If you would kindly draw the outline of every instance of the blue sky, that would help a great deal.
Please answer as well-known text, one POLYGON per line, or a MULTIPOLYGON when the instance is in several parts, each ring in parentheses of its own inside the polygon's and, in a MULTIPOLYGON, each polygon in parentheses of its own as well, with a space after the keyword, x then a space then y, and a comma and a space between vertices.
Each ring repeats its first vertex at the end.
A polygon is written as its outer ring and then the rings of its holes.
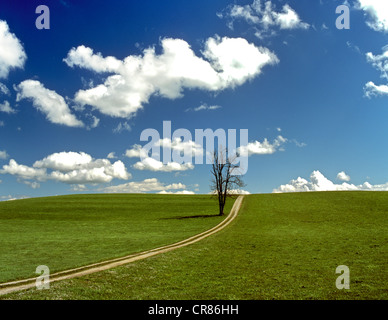
MULTIPOLYGON (((248 1, 219 0, 211 1, 86 1, 64 0, 39 1, 3 0, 0 6, 0 200, 71 193, 122 192, 209 193, 210 166, 197 164, 171 166, 153 161, 141 166, 136 154, 142 130, 149 128, 162 132, 163 121, 171 121, 173 131, 183 127, 194 135, 195 129, 249 129, 249 169, 244 178, 246 191, 252 193, 331 190, 388 190, 388 152, 386 140, 388 133, 388 6, 381 0, 355 0, 344 3, 350 8, 350 29, 336 29, 336 8, 345 2, 332 0, 248 1), (46 5, 50 11, 50 29, 36 29, 35 22, 40 15, 34 12, 38 5, 46 5)), ((170 148, 184 147, 183 141, 174 145, 170 140, 170 148)))

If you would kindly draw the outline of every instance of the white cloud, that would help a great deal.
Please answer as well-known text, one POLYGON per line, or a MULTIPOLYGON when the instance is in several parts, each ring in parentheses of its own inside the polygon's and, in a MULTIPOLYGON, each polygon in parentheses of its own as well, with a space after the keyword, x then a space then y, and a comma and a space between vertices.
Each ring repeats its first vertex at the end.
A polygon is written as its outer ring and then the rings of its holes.
POLYGON ((107 156, 108 159, 113 159, 117 158, 115 154, 115 152, 110 152, 107 156))
POLYGON ((274 193, 295 192, 327 191, 354 191, 358 190, 371 191, 388 191, 388 183, 380 185, 372 185, 366 181, 363 185, 358 185, 350 184, 345 182, 341 184, 336 184, 331 181, 325 177, 322 173, 318 171, 314 171, 310 176, 310 181, 300 177, 296 178, 298 179, 291 180, 288 184, 282 185, 280 187, 273 190, 274 193))
POLYGON ((33 80, 25 80, 15 87, 17 91, 17 101, 24 99, 31 99, 34 107, 46 115, 46 117, 51 123, 60 124, 72 127, 81 127, 85 125, 74 116, 65 101, 63 97, 58 94, 54 91, 45 88, 39 81, 33 80))
POLYGON ((1 93, 5 95, 9 95, 10 93, 8 88, 7 87, 7 86, 0 82, 0 93, 1 93))
MULTIPOLYGON (((184 141, 180 138, 174 138, 174 141, 168 138, 160 139, 153 144, 152 147, 162 148, 168 152, 175 152, 186 155, 191 155, 192 157, 197 156, 203 156, 204 151, 201 145, 198 144, 191 140, 187 141, 184 141)), ((131 149, 126 150, 126 156, 130 158, 140 158, 144 159, 149 157, 143 149, 142 145, 134 144, 131 149)), ((153 162, 156 167, 156 162, 151 160, 146 161, 153 162)), ((159 163, 158 166, 160 166, 160 162, 156 161, 159 163)))
POLYGON ((54 171, 50 174, 50 178, 56 181, 63 182, 69 184, 75 184, 98 183, 106 183, 111 181, 115 177, 107 172, 107 168, 103 167, 95 167, 97 168, 82 169, 74 170, 66 173, 58 171, 54 171))
POLYGON ((1 175, 2 174, 6 174, 15 175, 19 178, 27 180, 32 180, 30 179, 41 181, 47 180, 46 169, 44 169, 34 168, 23 165, 18 164, 14 159, 11 159, 8 165, 4 165, 2 170, 0 170, 1 175))
POLYGON ((113 132, 116 133, 120 133, 124 131, 131 131, 131 128, 129 124, 127 123, 129 122, 120 122, 117 127, 113 129, 113 132))
POLYGON ((212 105, 210 106, 206 104, 201 104, 201 105, 195 108, 190 108, 186 109, 186 113, 188 111, 192 111, 196 112, 206 110, 216 110, 222 108, 221 106, 216 105, 212 105))
POLYGON ((376 96, 381 96, 388 95, 388 85, 377 85, 370 81, 364 87, 364 92, 366 97, 370 98, 376 96))
POLYGON ((12 195, 8 195, 6 196, 0 196, 0 201, 11 201, 21 199, 27 199, 30 197, 26 196, 22 196, 14 197, 12 195))
POLYGON ((16 113, 16 110, 11 107, 9 102, 7 101, 2 102, 4 103, 0 103, 0 112, 4 112, 10 114, 16 113))
MULTIPOLYGON (((141 145, 134 145, 132 149, 126 150, 126 156, 130 158, 141 158, 142 160, 134 164, 133 167, 138 170, 144 170, 165 172, 184 171, 194 169, 194 165, 186 159, 182 159, 182 163, 171 161, 165 163, 155 158, 149 157, 143 149, 141 145)), ((198 144, 191 140, 187 141, 184 141, 180 138, 176 138, 172 140, 168 138, 160 139, 154 143, 152 147, 156 147, 172 155, 173 160, 176 152, 180 156, 189 157, 190 159, 195 156, 203 156, 204 151, 201 145, 198 144)))
POLYGON ((0 78, 6 78, 11 70, 17 68, 23 68, 27 57, 24 51, 23 47, 18 38, 14 34, 10 32, 7 22, 3 20, 0 20, 0 78))
POLYGON ((270 36, 275 34, 277 28, 281 30, 290 29, 308 29, 310 25, 302 21, 296 11, 287 4, 283 6, 281 11, 277 12, 275 7, 270 0, 263 3, 261 0, 254 0, 252 4, 243 6, 239 5, 232 5, 227 7, 224 14, 219 12, 218 17, 229 19, 228 26, 233 30, 233 24, 236 19, 241 19, 252 25, 256 26, 256 36, 262 38, 266 36, 270 36))
POLYGON ((125 180, 129 179, 131 176, 127 171, 122 161, 117 161, 112 164, 108 159, 101 159, 93 160, 91 156, 83 152, 78 153, 74 152, 63 152, 59 153, 55 153, 41 160, 34 163, 33 167, 38 168, 45 168, 55 170, 49 175, 54 180, 72 184, 98 183, 109 182, 115 178, 125 180))
POLYGON ((117 161, 112 164, 108 159, 98 159, 94 160, 91 156, 83 152, 78 153, 74 152, 61 152, 52 154, 41 160, 35 162, 32 167, 20 165, 12 158, 8 165, 4 165, 0 173, 14 175, 23 180, 35 180, 42 181, 51 180, 71 184, 90 184, 111 182, 114 179, 127 180, 131 178, 131 174, 127 172, 126 168, 122 161, 117 161))
POLYGON ((3 160, 8 158, 9 156, 5 150, 1 151, 0 149, 0 159, 4 159, 3 160))
POLYGON ((210 60, 212 67, 219 72, 217 72, 218 80, 216 84, 216 90, 224 89, 230 87, 241 85, 248 80, 252 79, 261 73, 262 68, 268 64, 277 64, 279 61, 275 54, 271 52, 267 49, 262 47, 257 47, 252 44, 249 44, 244 38, 223 38, 215 37, 207 40, 203 54, 206 58, 210 60))
POLYGON ((283 6, 282 12, 278 13, 274 12, 272 13, 275 19, 275 25, 279 25, 280 29, 294 29, 298 28, 305 29, 309 28, 308 24, 301 21, 297 13, 287 4, 283 6))
MULTIPOLYGON (((376 70, 380 71, 381 75, 380 75, 382 79, 388 80, 388 45, 382 48, 383 53, 379 55, 375 55, 371 52, 368 52, 366 55, 367 62, 371 64, 376 70)), ((376 85, 374 82, 370 81, 364 86, 364 92, 366 97, 370 98, 374 96, 382 96, 388 94, 388 84, 376 85)))
POLYGON ((119 71, 119 69, 123 67, 123 62, 115 58, 110 56, 106 57, 102 57, 101 53, 94 53, 92 49, 81 45, 77 49, 73 49, 69 51, 68 56, 63 60, 68 66, 72 67, 77 66, 81 66, 84 68, 94 70, 95 72, 102 73, 106 72, 110 73, 114 73, 119 71))
POLYGON ((283 151, 282 147, 288 140, 285 138, 279 135, 274 141, 273 143, 270 143, 266 137, 263 142, 256 141, 248 143, 248 145, 246 146, 242 146, 238 148, 238 152, 241 152, 245 154, 248 153, 248 155, 253 155, 257 154, 261 155, 266 154, 272 154, 278 151, 283 151))
MULTIPOLYGON (((228 190, 228 194, 231 195, 247 195, 251 194, 250 192, 242 189, 230 189, 232 190, 228 190)), ((217 194, 217 191, 215 190, 210 192, 208 193, 210 194, 217 194)))
POLYGON ((156 192, 173 190, 186 189, 185 185, 181 183, 174 183, 169 185, 159 182, 155 177, 150 179, 145 179, 144 181, 136 182, 131 182, 115 186, 106 187, 102 190, 107 193, 135 193, 156 192))
POLYGON ((182 141, 182 139, 180 138, 174 138, 174 140, 172 140, 168 138, 163 138, 165 139, 161 139, 155 143, 155 146, 171 149, 173 151, 179 152, 185 154, 185 155, 190 154, 194 157, 195 156, 202 156, 204 151, 201 145, 198 144, 191 140, 187 141, 182 141))
POLYGON ((278 60, 276 56, 266 48, 258 47, 241 38, 221 38, 217 36, 206 40, 202 57, 197 56, 185 40, 166 38, 161 40, 162 53, 157 55, 154 48, 145 49, 142 56, 129 56, 121 61, 111 57, 104 58, 100 53, 94 54, 92 49, 82 46, 71 49, 64 61, 71 67, 78 67, 87 69, 97 72, 112 72, 102 84, 90 89, 78 91, 75 96, 75 101, 81 105, 89 105, 97 109, 104 114, 115 117, 129 118, 133 116, 147 104, 151 96, 158 95, 165 98, 174 99, 182 97, 184 89, 200 89, 210 91, 219 91, 237 86, 259 75, 265 65, 277 64, 278 60))
POLYGON ((337 179, 341 181, 344 181, 349 182, 351 180, 349 175, 348 175, 343 171, 337 174, 337 179))
POLYGON ((125 156, 129 158, 143 158, 147 157, 147 155, 143 150, 141 145, 136 144, 132 146, 132 149, 130 149, 126 150, 125 156))
POLYGON ((381 77, 387 79, 388 79, 388 45, 382 48, 383 53, 380 55, 375 55, 369 51, 366 55, 367 61, 368 62, 375 68, 379 71, 381 72, 381 77))
POLYGON ((83 152, 77 153, 79 152, 61 152, 59 153, 55 153, 48 156, 41 160, 37 161, 33 164, 33 167, 38 168, 44 168, 66 172, 74 170, 80 168, 82 168, 92 163, 92 158, 90 155, 83 152))
POLYGON ((91 125, 90 124, 90 128, 95 128, 99 125, 100 121, 100 119, 93 115, 91 116, 93 121, 91 125))
POLYGON ((251 194, 250 192, 245 190, 239 189, 231 189, 233 190, 229 190, 228 193, 234 195, 247 195, 251 194))
POLYGON ((376 31, 388 32, 388 2, 384 0, 357 0, 356 4, 356 8, 364 11, 368 16, 369 20, 367 21, 367 25, 372 29, 376 31))
POLYGON ((158 192, 158 194, 166 194, 183 195, 194 195, 195 193, 196 192, 185 190, 177 191, 173 192, 175 191, 167 191, 163 190, 163 191, 158 192))
POLYGON ((194 169, 194 165, 191 163, 185 163, 181 164, 176 162, 169 162, 166 164, 153 158, 148 157, 134 164, 133 167, 138 170, 142 170, 157 171, 164 172, 183 171, 190 170, 194 169))

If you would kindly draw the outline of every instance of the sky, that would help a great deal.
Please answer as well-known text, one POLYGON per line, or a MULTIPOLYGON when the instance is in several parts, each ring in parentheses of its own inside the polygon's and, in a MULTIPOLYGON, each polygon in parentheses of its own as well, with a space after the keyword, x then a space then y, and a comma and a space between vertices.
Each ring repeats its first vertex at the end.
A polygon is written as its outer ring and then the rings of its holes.
POLYGON ((195 141, 195 130, 237 130, 237 140, 243 129, 248 131, 248 169, 243 178, 246 185, 241 193, 260 193, 347 190, 388 190, 388 125, 388 2, 379 0, 278 0, 147 1, 3 0, 0 4, 0 200, 79 193, 140 192, 154 193, 205 194, 210 192, 210 164, 195 163, 195 155, 205 154, 204 148, 195 141), (150 141, 140 137, 147 128, 159 133, 160 138, 152 142, 160 151, 160 159, 142 154, 142 148, 150 141), (187 151, 192 155, 186 162, 163 161, 164 153, 187 151), (182 128, 191 133, 191 139, 163 134, 163 122, 170 122, 172 133, 182 128))

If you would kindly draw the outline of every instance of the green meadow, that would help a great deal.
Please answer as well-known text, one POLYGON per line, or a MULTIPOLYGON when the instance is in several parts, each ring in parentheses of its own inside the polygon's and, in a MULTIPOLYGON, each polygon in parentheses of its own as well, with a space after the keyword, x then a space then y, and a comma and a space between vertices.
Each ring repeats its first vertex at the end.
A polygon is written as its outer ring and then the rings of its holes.
MULTIPOLYGON (((245 195, 239 216, 225 229, 195 244, 130 264, 83 277, 52 284, 50 289, 39 291, 35 289, 6 295, 2 299, 188 299, 242 299, 282 299, 347 300, 388 299, 388 192, 318 192, 312 193, 245 195), (336 267, 344 264, 350 268, 350 290, 336 289, 336 267)), ((194 218, 177 220, 156 218, 160 215, 171 216, 182 215, 184 201, 193 201, 192 206, 202 213, 208 213, 215 204, 207 197, 180 198, 172 195, 171 198, 160 198, 160 205, 166 208, 150 214, 155 215, 151 220, 168 230, 179 228, 192 232, 196 229, 206 228, 205 224, 215 224, 220 220, 194 218), (164 201, 179 202, 174 205, 163 206, 164 201)), ((144 234, 136 248, 147 247, 155 246, 157 232, 152 234, 149 230, 133 228, 133 232, 144 234)), ((79 246, 84 256, 91 251, 98 252, 98 244, 94 247, 93 242, 103 243, 104 241, 90 240, 90 246, 79 246)), ((110 223, 109 215, 119 215, 116 211, 123 210, 118 206, 106 213, 108 217, 101 223, 100 228, 110 223)), ((123 244, 121 237, 126 234, 124 225, 121 234, 111 244, 118 250, 123 244)), ((26 213, 14 222, 21 227, 31 219, 26 213)), ((92 222, 96 217, 85 208, 85 214, 92 222)), ((13 253, 16 260, 24 259, 21 251, 13 253)), ((69 244, 76 241, 81 235, 73 231, 77 239, 68 239, 69 244)), ((2 216, 12 216, 3 207, 2 216)), ((65 221, 58 217, 55 226, 65 221)), ((41 234, 41 243, 48 236, 41 234)), ((89 205, 97 206, 91 198, 89 205)), ((169 235, 162 232, 162 239, 169 235)), ((129 196, 134 202, 137 196, 129 196)), ((41 203, 54 200, 48 198, 41 203)), ((17 247, 17 237, 13 246, 17 247)), ((185 214, 193 214, 194 210, 185 214)), ((77 222, 82 223, 81 217, 77 222)))
MULTIPOLYGON (((139 194, 135 195, 121 194, 97 194, 92 195, 73 195, 0 202, 0 282, 32 277, 36 277, 35 270, 38 265, 48 265, 51 273, 127 255, 179 241, 206 230, 218 224, 223 218, 217 216, 217 204, 215 199, 209 196, 191 196, 151 195, 139 194), (200 216, 197 218, 186 218, 193 216, 200 216)), ((233 206, 231 201, 229 207, 233 206)))

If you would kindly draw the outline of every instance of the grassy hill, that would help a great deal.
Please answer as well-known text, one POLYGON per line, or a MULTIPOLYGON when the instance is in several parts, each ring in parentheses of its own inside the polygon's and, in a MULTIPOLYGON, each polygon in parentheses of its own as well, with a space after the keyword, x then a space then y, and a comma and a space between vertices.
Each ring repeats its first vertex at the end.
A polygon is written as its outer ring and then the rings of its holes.
POLYGON ((6 296, 13 299, 94 299, 388 299, 388 192, 323 192, 316 193, 251 195, 245 197, 240 213, 236 220, 224 230, 196 244, 154 257, 107 271, 53 284, 50 290, 41 291, 31 290, 6 296), (350 290, 338 290, 334 284, 338 276, 335 272, 338 265, 347 265, 350 269, 350 290))
MULTIPOLYGON (((36 276, 35 271, 38 265, 48 265, 51 273, 141 251, 176 242, 215 226, 223 218, 217 216, 217 202, 209 196, 186 196, 131 194, 97 194, 92 195, 77 195, 27 199, 14 201, 0 202, 0 282, 36 276), (198 215, 209 215, 209 218, 187 219, 183 218, 198 215)), ((229 202, 229 210, 233 202, 229 202)))

